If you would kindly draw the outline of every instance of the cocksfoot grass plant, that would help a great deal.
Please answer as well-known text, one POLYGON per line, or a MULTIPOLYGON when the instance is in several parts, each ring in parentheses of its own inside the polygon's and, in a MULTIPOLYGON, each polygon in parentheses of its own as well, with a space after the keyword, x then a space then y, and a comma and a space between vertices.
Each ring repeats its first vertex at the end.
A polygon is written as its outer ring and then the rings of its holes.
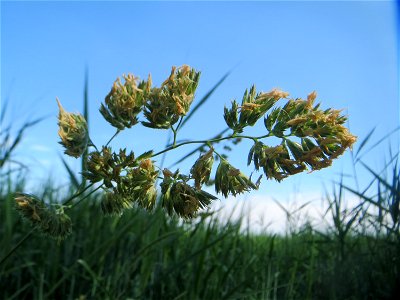
POLYGON ((290 98, 289 93, 276 89, 266 92, 257 92, 254 85, 244 93, 241 102, 233 100, 230 106, 224 109, 223 116, 229 129, 215 138, 177 142, 178 133, 190 113, 200 78, 200 72, 189 66, 184 65, 180 67, 173 67, 169 76, 159 87, 153 85, 150 74, 145 81, 132 74, 125 75, 117 79, 99 109, 101 114, 110 125, 116 128, 116 132, 104 146, 96 146, 91 141, 86 120, 82 115, 65 111, 58 99, 59 113, 58 120, 60 141, 66 155, 79 158, 88 150, 88 155, 83 156, 86 169, 81 173, 89 183, 81 188, 70 198, 56 208, 50 207, 32 195, 18 194, 15 198, 16 207, 24 218, 30 221, 33 227, 50 236, 59 239, 65 238, 71 231, 71 222, 66 212, 88 196, 84 194, 95 186, 105 192, 101 202, 101 210, 108 215, 119 215, 135 205, 151 211, 158 202, 170 215, 175 214, 185 219, 193 218, 218 197, 203 190, 205 184, 214 184, 216 193, 228 197, 258 189, 263 175, 268 179, 280 181, 292 175, 305 171, 314 171, 327 167, 357 140, 344 125, 347 119, 339 110, 329 108, 323 110, 316 102, 317 92, 310 93, 305 100, 298 98, 290 98), (110 148, 110 142, 123 130, 131 130, 140 125, 157 130, 172 131, 173 143, 158 152, 152 149, 138 155, 134 150, 110 148), (248 153, 248 165, 254 166, 254 172, 262 172, 255 181, 231 164, 226 156, 216 152, 214 145, 223 141, 236 141, 244 139, 254 142, 248 153), (197 144, 204 150, 193 164, 189 174, 161 167, 157 160, 161 155, 189 144, 197 144), (244 135, 246 128, 253 126, 260 120, 264 122, 265 132, 260 136, 244 135), (272 136, 281 140, 274 146, 266 143, 272 136))

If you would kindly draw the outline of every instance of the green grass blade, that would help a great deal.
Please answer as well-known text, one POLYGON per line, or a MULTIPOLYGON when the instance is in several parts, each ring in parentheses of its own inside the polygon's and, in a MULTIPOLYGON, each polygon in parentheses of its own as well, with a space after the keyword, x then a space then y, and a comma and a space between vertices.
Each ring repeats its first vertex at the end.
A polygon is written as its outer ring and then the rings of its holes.
POLYGON ((231 70, 224 75, 222 77, 206 94, 191 110, 187 116, 186 116, 181 124, 180 128, 182 128, 190 119, 197 111, 201 106, 203 106, 210 97, 216 90, 226 79, 230 74, 231 72, 231 70))
MULTIPOLYGON (((0 158, 0 168, 9 160, 13 152, 16 148, 22 139, 24 133, 26 129, 35 125, 40 122, 45 118, 43 117, 30 122, 26 122, 19 130, 16 137, 10 146, 1 152, 5 151, 4 152, 0 158)), ((7 134, 6 139, 8 139, 8 135, 7 134)))
POLYGON ((33 285, 33 282, 29 282, 26 284, 17 291, 11 296, 6 299, 10 300, 17 299, 22 299, 18 297, 20 294, 33 285))
POLYGON ((386 180, 380 176, 380 175, 367 165, 363 162, 360 163, 375 177, 375 178, 389 190, 392 190, 393 187, 392 187, 391 183, 386 180))
POLYGON ((52 285, 50 290, 46 292, 45 297, 45 299, 49 299, 50 295, 64 282, 67 281, 68 278, 71 277, 76 270, 75 269, 77 265, 75 264, 73 265, 67 269, 64 269, 62 273, 63 275, 57 282, 52 285))
POLYGON ((389 211, 388 209, 384 207, 376 201, 371 197, 366 196, 365 193, 362 193, 355 190, 349 187, 350 186, 343 185, 343 188, 350 192, 359 197, 365 201, 372 204, 376 206, 380 209, 386 212, 390 212, 389 211))
POLYGON ((63 157, 60 154, 60 158, 69 176, 70 180, 70 181, 75 188, 78 189, 80 186, 80 184, 78 179, 76 175, 72 170, 63 157))
POLYGON ((102 289, 103 289, 102 280, 102 278, 96 274, 96 272, 90 267, 86 261, 82 259, 78 259, 77 262, 78 263, 85 269, 92 279, 94 284, 92 287, 92 295, 94 295, 97 289, 97 287, 100 287, 102 289))
MULTIPOLYGON (((366 149, 366 153, 370 152, 373 149, 383 142, 383 141, 387 139, 393 134, 399 131, 400 130, 400 126, 398 126, 398 127, 391 131, 387 134, 385 135, 379 140, 374 144, 367 150, 366 149)), ((359 156, 355 162, 356 163, 360 160, 362 156, 359 156)))
POLYGON ((1 110, 0 119, 0 126, 1 124, 4 120, 8 105, 9 101, 8 97, 4 102, 4 103, 5 104, 0 106, 1 110))
POLYGON ((375 126, 367 135, 362 141, 355 154, 356 162, 358 157, 358 156, 360 152, 366 145, 368 141, 369 141, 373 134, 376 128, 375 126))
MULTIPOLYGON (((84 94, 83 101, 84 99, 83 115, 87 123, 88 128, 88 132, 90 128, 89 125, 89 119, 88 114, 89 116, 89 110, 88 105, 89 107, 88 90, 88 70, 86 67, 85 71, 84 88, 84 94)), ((81 174, 82 174, 86 171, 87 167, 86 165, 88 153, 88 149, 87 147, 83 154, 81 160, 81 174)), ((81 178, 81 182, 82 186, 85 186, 86 182, 86 178, 82 175, 81 178)))

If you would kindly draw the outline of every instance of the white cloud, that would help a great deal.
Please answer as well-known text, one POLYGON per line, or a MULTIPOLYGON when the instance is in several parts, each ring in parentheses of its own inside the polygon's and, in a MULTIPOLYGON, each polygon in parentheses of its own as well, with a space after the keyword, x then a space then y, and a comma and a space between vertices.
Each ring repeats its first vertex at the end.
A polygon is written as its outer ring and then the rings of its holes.
POLYGON ((48 152, 53 151, 53 149, 47 146, 45 146, 41 144, 32 144, 34 145, 30 145, 30 149, 34 151, 43 152, 48 152))
MULTIPOLYGON (((253 232, 283 233, 292 229, 297 230, 303 225, 308 222, 312 224, 314 229, 324 231, 333 224, 332 218, 330 213, 324 216, 329 206, 325 196, 315 192, 310 192, 306 193, 294 193, 290 194, 284 199, 277 199, 267 195, 249 195, 236 198, 230 197, 225 200, 215 202, 211 207, 211 211, 218 211, 217 215, 222 225, 230 218, 233 222, 243 217, 243 229, 249 228, 253 232), (289 218, 287 211, 290 214, 289 218)), ((348 211, 357 206, 360 200, 356 197, 351 195, 346 195, 342 208, 348 211)))

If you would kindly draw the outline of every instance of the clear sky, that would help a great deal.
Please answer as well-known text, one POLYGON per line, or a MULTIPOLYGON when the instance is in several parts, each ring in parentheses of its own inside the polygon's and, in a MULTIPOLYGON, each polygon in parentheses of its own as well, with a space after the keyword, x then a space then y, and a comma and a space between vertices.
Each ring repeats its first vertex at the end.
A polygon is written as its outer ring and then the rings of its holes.
MULTIPOLYGON (((399 125, 398 50, 396 8, 395 2, 12 2, 1 1, 1 106, 9 98, 8 120, 12 120, 16 128, 26 120, 46 116, 45 121, 30 129, 17 153, 31 168, 31 179, 38 182, 49 175, 60 183, 66 178, 59 159, 62 149, 58 142, 56 118, 58 111, 55 98, 59 98, 66 110, 74 112, 82 111, 83 87, 85 66, 89 71, 90 128, 92 139, 98 145, 105 143, 115 130, 101 118, 98 108, 117 77, 130 72, 145 79, 150 72, 156 84, 160 84, 169 74, 171 66, 188 64, 203 72, 197 94, 198 100, 230 69, 231 74, 210 100, 187 125, 179 138, 197 139, 210 137, 224 128, 223 107, 235 98, 240 100, 244 90, 254 83, 260 91, 267 91, 277 86, 295 97, 304 97, 315 89, 323 107, 341 108, 349 117, 350 130, 362 139, 373 127, 377 127, 373 140, 377 140, 399 125)), ((283 197, 299 187, 306 193, 319 191, 323 181, 326 185, 341 172, 352 173, 350 155, 344 155, 328 170, 294 176, 280 184, 264 180, 257 197, 264 195, 283 197)), ((139 125, 128 131, 123 132, 113 144, 114 147, 127 147, 139 153, 154 147, 159 151, 165 145, 167 133, 162 131, 154 132, 139 125)), ((365 157, 365 161, 373 167, 381 165, 389 144, 385 143, 365 157)), ((248 144, 231 153, 231 164, 245 169, 248 144)), ((181 148, 178 155, 169 155, 169 163, 191 149, 181 148)), ((78 172, 80 164, 72 158, 67 160, 78 172)), ((396 148, 399 144, 397 134, 391 142, 396 148)), ((262 131, 262 126, 249 131, 255 133, 262 131)), ((191 165, 185 165, 181 168, 186 171, 191 165)))

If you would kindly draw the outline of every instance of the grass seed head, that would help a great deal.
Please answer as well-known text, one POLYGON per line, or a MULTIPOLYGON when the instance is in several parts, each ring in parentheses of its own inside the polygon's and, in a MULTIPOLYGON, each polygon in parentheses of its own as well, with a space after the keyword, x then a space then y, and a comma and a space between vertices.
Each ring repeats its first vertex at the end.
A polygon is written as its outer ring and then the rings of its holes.
POLYGON ((224 159, 222 159, 217 169, 215 179, 215 188, 217 193, 221 192, 226 198, 230 194, 235 195, 252 190, 258 189, 258 185, 254 184, 251 180, 238 169, 235 168, 231 165, 224 159))
POLYGON ((155 187, 155 183, 157 179, 159 172, 155 167, 153 163, 150 159, 145 159, 140 162, 138 167, 133 168, 129 169, 125 179, 121 181, 120 185, 124 185, 120 190, 124 190, 123 194, 131 199, 132 202, 136 203, 143 208, 150 210, 154 207, 156 199, 157 193, 155 187))
POLYGON ((264 93, 265 97, 270 98, 277 100, 281 99, 282 98, 286 98, 290 95, 289 94, 288 92, 285 92, 277 88, 275 88, 270 91, 271 92, 264 93))
POLYGON ((213 153, 214 155, 214 149, 210 147, 210 150, 198 158, 195 163, 192 167, 190 172, 192 176, 195 181, 195 187, 200 190, 202 185, 208 181, 209 180, 214 160, 213 153))
POLYGON ((65 150, 65 154, 77 158, 83 154, 87 147, 89 139, 88 129, 87 124, 85 119, 82 115, 78 114, 70 113, 66 112, 61 105, 60 101, 56 98, 59 108, 59 112, 58 121, 59 129, 58 133, 61 139, 60 144, 64 146, 65 150))
POLYGON ((170 75, 162 84, 160 88, 153 88, 149 94, 145 103, 145 107, 144 114, 148 122, 142 122, 144 126, 160 129, 165 129, 169 128, 176 123, 179 119, 187 114, 193 101, 196 90, 199 82, 200 72, 186 65, 184 65, 178 68, 173 66, 170 75))
POLYGON ((173 211, 179 216, 183 218, 188 219, 195 217, 198 211, 207 207, 211 202, 213 200, 217 199, 216 197, 206 192, 197 189, 189 185, 183 181, 176 181, 170 185, 167 192, 163 194, 162 200, 162 204, 167 210, 170 215, 173 211))
POLYGON ((102 212, 106 215, 113 216, 118 216, 122 214, 125 209, 131 208, 131 203, 128 201, 123 197, 117 193, 111 192, 106 192, 103 196, 101 203, 101 208, 102 212))
POLYGON ((29 222, 32 226, 36 228, 42 233, 56 239, 61 240, 66 238, 72 231, 72 222, 68 215, 65 214, 63 208, 55 209, 48 206, 41 200, 32 195, 21 193, 17 193, 15 197, 16 208, 23 218, 29 222))
POLYGON ((124 82, 119 78, 115 81, 109 93, 105 99, 105 105, 101 104, 100 112, 109 123, 120 130, 131 127, 138 123, 138 115, 142 110, 147 95, 151 89, 152 82, 150 74, 147 81, 141 81, 138 85, 138 78, 131 74, 123 75, 124 82))

